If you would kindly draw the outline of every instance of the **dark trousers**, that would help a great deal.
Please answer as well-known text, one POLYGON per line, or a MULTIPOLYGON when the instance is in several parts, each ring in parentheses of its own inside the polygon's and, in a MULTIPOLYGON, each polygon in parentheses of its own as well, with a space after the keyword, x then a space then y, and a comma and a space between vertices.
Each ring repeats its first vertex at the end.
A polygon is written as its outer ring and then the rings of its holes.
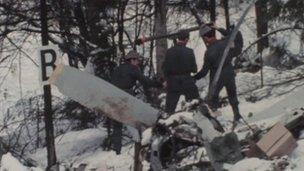
POLYGON ((227 92, 228 98, 230 104, 233 109, 234 113, 238 111, 238 105, 239 103, 237 98, 237 94, 235 81, 235 77, 228 77, 230 78, 220 79, 218 82, 216 87, 215 88, 213 96, 211 96, 210 91, 211 86, 212 82, 212 78, 209 85, 208 100, 208 104, 209 104, 211 108, 218 108, 220 107, 219 102, 219 95, 224 86, 227 92))
POLYGON ((112 121, 113 131, 112 135, 111 136, 112 141, 114 150, 116 151, 116 154, 120 154, 121 153, 122 143, 122 130, 123 126, 122 123, 118 122, 114 120, 110 120, 112 121))
POLYGON ((168 91, 167 93, 166 100, 166 104, 165 111, 169 114, 171 114, 175 112, 175 108, 176 108, 178 102, 181 95, 185 95, 186 101, 190 101, 194 99, 198 99, 199 98, 199 94, 197 88, 195 89, 193 88, 188 90, 182 91, 168 91))

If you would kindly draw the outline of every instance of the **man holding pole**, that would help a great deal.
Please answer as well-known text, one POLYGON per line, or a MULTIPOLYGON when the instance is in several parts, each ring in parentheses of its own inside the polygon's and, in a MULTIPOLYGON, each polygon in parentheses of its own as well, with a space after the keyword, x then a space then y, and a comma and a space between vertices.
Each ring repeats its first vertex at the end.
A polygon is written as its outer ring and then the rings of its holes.
POLYGON ((209 90, 207 100, 207 102, 212 110, 216 110, 219 106, 220 108, 219 101, 219 94, 223 87, 225 87, 228 95, 229 102, 231 106, 233 111, 234 117, 233 121, 238 122, 241 117, 238 106, 239 102, 238 102, 236 89, 235 78, 235 74, 234 69, 232 65, 232 58, 237 56, 242 52, 243 41, 242 36, 240 32, 237 34, 236 38, 230 48, 228 56, 225 61, 217 84, 215 87, 210 87, 215 75, 221 61, 222 56, 225 49, 228 44, 228 41, 230 32, 224 29, 220 28, 210 25, 205 25, 200 28, 199 32, 207 47, 207 51, 205 52, 204 63, 202 69, 193 77, 197 80, 201 79, 201 78, 206 76, 210 70, 210 79, 209 90), (217 40, 214 33, 214 30, 217 30, 226 37, 222 38, 224 39, 217 40), (211 88, 215 89, 213 94, 210 93, 211 88))

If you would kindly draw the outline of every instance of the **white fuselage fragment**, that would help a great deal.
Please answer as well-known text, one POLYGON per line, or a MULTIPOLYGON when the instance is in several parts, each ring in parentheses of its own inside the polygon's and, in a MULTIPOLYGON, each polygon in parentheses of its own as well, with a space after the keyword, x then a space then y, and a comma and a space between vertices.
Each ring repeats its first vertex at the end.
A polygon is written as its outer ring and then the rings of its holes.
POLYGON ((159 115, 159 111, 147 104, 134 97, 120 89, 105 81, 97 77, 90 74, 68 66, 59 65, 54 72, 50 78, 49 82, 57 87, 62 94, 69 97, 74 100, 87 107, 93 109, 100 111, 107 116, 115 120, 132 126, 139 129, 145 127, 153 126, 156 122, 159 115))

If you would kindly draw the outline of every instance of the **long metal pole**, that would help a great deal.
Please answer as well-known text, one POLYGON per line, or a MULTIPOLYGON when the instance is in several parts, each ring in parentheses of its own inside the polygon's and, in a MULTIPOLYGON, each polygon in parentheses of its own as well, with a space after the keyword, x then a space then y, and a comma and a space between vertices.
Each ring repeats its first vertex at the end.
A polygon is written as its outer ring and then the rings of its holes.
MULTIPOLYGON (((46 170, 51 170, 51 167, 56 164, 57 161, 56 156, 54 140, 54 131, 52 113, 52 105, 51 86, 49 85, 45 85, 43 86, 44 94, 44 118, 46 134, 47 157, 48 165, 46 170)), ((40 15, 41 23, 41 31, 42 45, 44 46, 48 45, 48 32, 47 17, 47 13, 46 0, 40 0, 40 5, 41 11, 40 15)))
POLYGON ((241 25, 249 11, 255 4, 257 0, 253 0, 249 6, 246 9, 240 18, 239 21, 233 30, 228 40, 227 46, 226 47, 223 53, 223 55, 220 62, 219 67, 218 67, 214 78, 211 85, 210 91, 209 98, 213 96, 214 96, 215 91, 215 87, 216 87, 221 73, 222 71, 223 66, 231 46, 241 25))

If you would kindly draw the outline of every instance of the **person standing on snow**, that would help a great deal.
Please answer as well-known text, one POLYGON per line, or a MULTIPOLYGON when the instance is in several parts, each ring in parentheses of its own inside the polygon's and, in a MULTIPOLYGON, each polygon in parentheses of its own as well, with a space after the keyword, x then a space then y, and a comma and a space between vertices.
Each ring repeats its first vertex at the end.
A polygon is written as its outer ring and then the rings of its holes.
POLYGON ((219 101, 219 94, 223 87, 225 87, 228 95, 229 102, 231 106, 233 111, 234 117, 233 121, 238 122, 241 117, 238 106, 239 102, 238 102, 236 89, 234 68, 232 64, 232 59, 240 54, 242 50, 243 44, 243 39, 241 34, 239 31, 238 33, 231 48, 230 47, 229 53, 225 61, 216 87, 212 87, 215 90, 213 96, 211 97, 210 91, 212 82, 214 78, 223 56, 223 53, 228 43, 229 36, 231 32, 227 30, 213 26, 204 25, 204 26, 200 28, 199 33, 205 43, 207 47, 204 58, 204 63, 202 69, 193 77, 197 80, 201 79, 201 78, 206 76, 210 70, 210 76, 209 89, 207 101, 208 104, 212 110, 216 110, 219 106, 220 108, 219 101), (214 33, 217 29, 221 34, 225 36, 223 39, 217 40, 214 33))
MULTIPOLYGON (((122 64, 114 70, 111 76, 111 83, 121 89, 134 96, 134 92, 132 90, 133 86, 135 86, 137 80, 138 81, 144 86, 149 87, 162 87, 162 83, 161 83, 157 81, 150 80, 149 78, 144 76, 141 72, 139 67, 140 61, 141 56, 136 51, 132 50, 125 56, 125 63, 122 64)), ((111 138, 113 143, 114 149, 116 152, 116 154, 120 154, 122 145, 122 123, 112 120, 113 129, 113 133, 111 138)))
POLYGON ((195 84, 195 80, 191 77, 191 73, 197 73, 197 66, 194 53, 192 49, 185 47, 189 39, 189 32, 185 31, 186 30, 181 30, 178 35, 177 40, 178 38, 176 45, 172 47, 167 50, 165 59, 162 68, 164 73, 164 77, 167 85, 167 91, 165 111, 169 114, 174 113, 176 106, 181 95, 185 95, 187 101, 194 99, 199 99, 199 94, 197 86, 195 84))

